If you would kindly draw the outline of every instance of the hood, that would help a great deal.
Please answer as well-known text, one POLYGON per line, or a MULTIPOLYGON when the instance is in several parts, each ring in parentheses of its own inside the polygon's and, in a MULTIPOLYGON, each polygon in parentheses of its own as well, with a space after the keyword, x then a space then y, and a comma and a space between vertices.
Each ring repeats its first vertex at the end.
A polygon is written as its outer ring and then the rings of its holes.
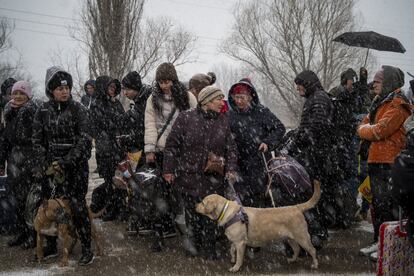
POLYGON ((104 99, 108 97, 107 93, 106 93, 108 88, 111 83, 115 83, 116 87, 115 94, 119 95, 121 91, 121 84, 119 80, 118 79, 114 79, 108 76, 104 75, 105 76, 100 76, 96 79, 95 84, 95 89, 96 97, 99 98, 104 99))
POLYGON ((59 73, 66 74, 70 76, 71 76, 69 73, 62 68, 57 66, 51 66, 53 67, 49 67, 46 72, 45 85, 45 92, 46 96, 50 99, 53 99, 52 91, 50 91, 49 86, 50 81, 59 73))
POLYGON ((308 97, 316 91, 321 90, 323 90, 323 88, 318 77, 317 76, 314 72, 309 70, 304 70, 306 71, 303 71, 297 75, 294 81, 297 85, 303 85, 305 89, 305 95, 306 99, 308 97))
POLYGON ((232 109, 237 109, 237 106, 231 96, 233 94, 234 90, 235 87, 239 85, 244 85, 248 87, 250 89, 252 98, 252 106, 256 106, 260 104, 260 101, 256 90, 254 86, 249 78, 243 78, 238 82, 232 85, 228 93, 228 102, 232 109))
POLYGON ((13 86, 17 81, 13 78, 8 78, 3 82, 1 86, 0 101, 0 107, 4 107, 7 103, 9 100, 10 99, 6 99, 7 94, 10 94, 13 86))
POLYGON ((401 88, 404 84, 404 74, 399 68, 391 66, 385 65, 383 65, 382 68, 384 72, 384 78, 382 84, 383 88, 382 89, 381 95, 384 96, 396 90, 396 89, 401 88))
POLYGON ((84 85, 84 90, 86 93, 86 87, 87 85, 91 85, 91 86, 95 87, 95 80, 91 79, 87 81, 86 81, 84 85))

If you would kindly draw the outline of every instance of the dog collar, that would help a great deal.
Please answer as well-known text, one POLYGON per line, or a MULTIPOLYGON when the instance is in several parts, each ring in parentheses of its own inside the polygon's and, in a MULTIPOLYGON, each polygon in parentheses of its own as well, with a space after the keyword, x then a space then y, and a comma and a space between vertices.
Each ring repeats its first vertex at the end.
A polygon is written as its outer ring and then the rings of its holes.
POLYGON ((223 208, 217 220, 219 223, 224 217, 224 215, 227 210, 229 205, 229 201, 227 199, 226 203, 223 208))

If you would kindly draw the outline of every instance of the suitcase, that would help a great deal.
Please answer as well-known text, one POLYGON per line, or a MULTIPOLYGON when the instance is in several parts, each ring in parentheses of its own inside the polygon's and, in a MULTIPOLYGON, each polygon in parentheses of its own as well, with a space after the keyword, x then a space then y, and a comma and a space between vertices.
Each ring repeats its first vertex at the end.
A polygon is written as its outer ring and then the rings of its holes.
POLYGON ((16 202, 12 196, 7 183, 7 176, 0 176, 0 234, 9 234, 15 231, 16 225, 16 213, 15 215, 16 202))
POLYGON ((380 226, 378 255, 377 272, 377 276, 407 276, 414 275, 414 248, 407 239, 407 233, 402 229, 404 224, 406 223, 406 220, 399 220, 401 221, 385 222, 380 226))

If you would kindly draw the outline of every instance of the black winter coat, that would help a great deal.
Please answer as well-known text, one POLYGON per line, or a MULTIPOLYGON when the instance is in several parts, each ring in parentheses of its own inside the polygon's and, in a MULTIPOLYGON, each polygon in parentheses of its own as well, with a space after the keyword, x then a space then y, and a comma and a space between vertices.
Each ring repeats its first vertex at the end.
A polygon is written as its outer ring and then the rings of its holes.
POLYGON ((333 106, 334 104, 333 132, 334 146, 331 150, 336 150, 338 168, 343 179, 347 179, 354 175, 357 175, 357 162, 356 158, 357 154, 355 151, 353 143, 356 133, 356 128, 358 123, 356 118, 357 104, 356 93, 347 91, 343 85, 338 88, 338 93, 336 97, 332 98, 333 106))
POLYGON ((91 109, 90 108, 95 101, 96 99, 95 97, 87 94, 81 97, 81 101, 80 101, 87 109, 91 109))
POLYGON ((88 113, 85 107, 81 104, 70 99, 66 102, 57 102, 51 99, 39 108, 35 115, 33 125, 33 134, 32 138, 38 159, 38 163, 44 171, 54 161, 58 161, 60 166, 64 169, 66 181, 63 186, 59 188, 58 194, 60 194, 71 197, 83 197, 86 195, 88 184, 87 162, 91 155, 91 145, 92 139, 88 113))
POLYGON ((166 146, 164 150, 164 156, 163 173, 176 173, 176 178, 173 185, 181 192, 196 197, 202 198, 206 195, 220 191, 224 192, 224 177, 217 174, 210 175, 204 173, 204 169, 207 163, 208 155, 210 151, 220 156, 225 158, 225 171, 237 171, 237 165, 236 146, 232 137, 226 115, 207 112, 198 107, 197 108, 180 113, 177 118, 167 139, 166 146))
POLYGON ((145 112, 146 102, 148 98, 152 93, 152 89, 150 86, 142 85, 141 89, 134 100, 134 107, 126 112, 121 116, 122 134, 121 138, 119 139, 121 146, 124 151, 131 151, 135 149, 142 150, 144 149, 144 132, 145 128, 144 119, 145 112))
MULTIPOLYGON (((228 112, 230 128, 237 146, 238 154, 238 165, 243 179, 244 185, 248 185, 253 193, 264 193, 266 185, 266 174, 264 161, 261 152, 258 150, 261 143, 267 144, 270 151, 276 148, 282 139, 285 133, 285 127, 277 117, 267 108, 260 104, 258 96, 254 87, 250 82, 243 82, 244 85, 249 85, 252 97, 252 107, 247 111, 242 111, 238 109, 231 96, 232 88, 229 92, 229 104, 232 109, 228 112)), ((237 85, 236 83, 233 87, 237 85)))
POLYGON ((7 170, 8 180, 11 188, 14 192, 16 197, 20 197, 21 195, 23 201, 28 193, 32 183, 31 178, 32 174, 32 170, 36 165, 38 161, 37 157, 34 153, 32 141, 32 127, 34 115, 37 107, 30 99, 24 106, 18 108, 14 108, 9 105, 6 107, 5 112, 6 125, 3 138, 0 144, 0 168, 4 169, 5 160, 7 163, 7 170))
POLYGON ((293 138, 293 142, 297 151, 288 153, 301 163, 307 170, 311 179, 326 180, 336 165, 333 160, 333 156, 331 148, 332 144, 333 116, 334 109, 333 104, 327 93, 323 89, 317 76, 312 71, 304 71, 298 75, 295 81, 302 82, 306 90, 305 95, 306 99, 302 111, 300 123, 293 138))
POLYGON ((414 175, 414 150, 403 150, 396 158, 392 168, 392 193, 396 201, 403 208, 413 215, 414 215, 414 204, 413 200, 414 196, 414 187, 413 183, 414 175))
POLYGON ((94 136, 96 140, 96 156, 99 174, 105 178, 112 177, 118 162, 120 162, 124 157, 123 152, 117 143, 116 137, 122 135, 122 127, 119 122, 124 110, 121 103, 116 99, 111 99, 107 94, 108 87, 112 83, 116 83, 116 94, 120 94, 121 88, 119 81, 106 76, 97 77, 96 84, 96 88, 97 98, 90 110, 91 114, 91 119, 94 131, 94 136))

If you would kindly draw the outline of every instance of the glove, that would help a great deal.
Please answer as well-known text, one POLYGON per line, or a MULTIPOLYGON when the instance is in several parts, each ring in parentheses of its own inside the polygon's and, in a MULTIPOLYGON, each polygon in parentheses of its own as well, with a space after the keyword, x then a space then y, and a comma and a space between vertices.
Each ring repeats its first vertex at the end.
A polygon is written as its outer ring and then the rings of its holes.
POLYGON ((60 161, 53 161, 52 163, 52 167, 56 175, 56 173, 58 174, 62 174, 63 172, 63 170, 59 162, 60 161))
POLYGON ((32 176, 36 179, 40 179, 44 177, 44 173, 45 173, 43 169, 41 169, 43 168, 39 166, 34 168, 33 168, 31 172, 32 172, 32 176))

